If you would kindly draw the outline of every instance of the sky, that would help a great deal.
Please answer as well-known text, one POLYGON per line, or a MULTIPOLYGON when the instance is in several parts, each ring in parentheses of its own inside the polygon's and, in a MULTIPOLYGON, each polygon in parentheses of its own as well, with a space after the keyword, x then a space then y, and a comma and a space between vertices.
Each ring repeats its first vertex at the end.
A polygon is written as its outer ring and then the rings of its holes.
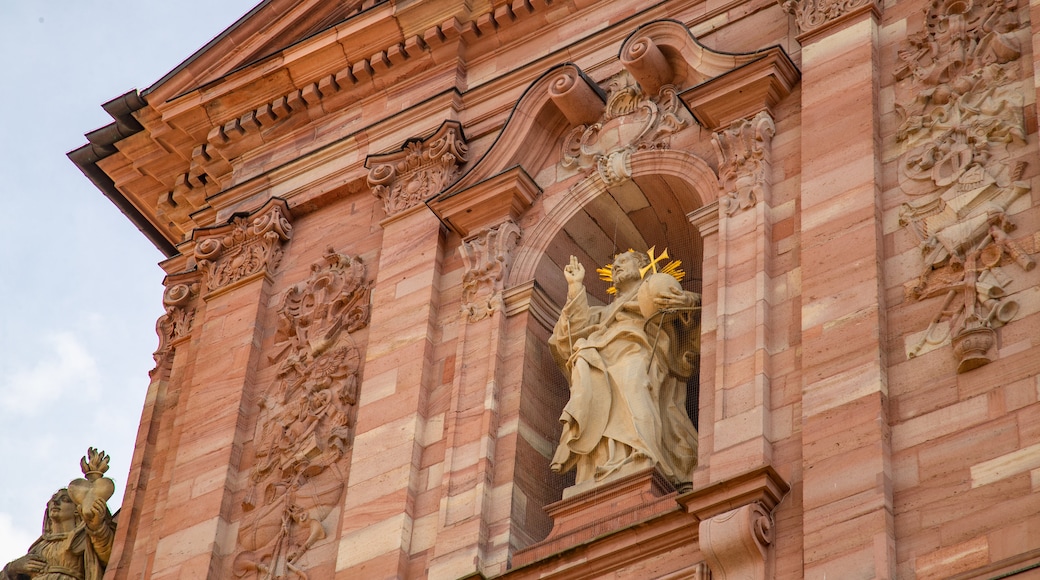
POLYGON ((247 12, 260 0, 180 0, 176 2, 96 0, 0 0, 0 199, 6 217, 0 231, 0 549, 0 566, 24 554, 40 533, 47 499, 80 475, 79 460, 91 445, 111 455, 109 475, 116 483, 116 495, 108 502, 113 512, 120 507, 156 345, 155 321, 162 313, 163 271, 156 265, 164 257, 65 156, 87 142, 83 134, 112 122, 100 105, 133 89, 145 90, 247 12))

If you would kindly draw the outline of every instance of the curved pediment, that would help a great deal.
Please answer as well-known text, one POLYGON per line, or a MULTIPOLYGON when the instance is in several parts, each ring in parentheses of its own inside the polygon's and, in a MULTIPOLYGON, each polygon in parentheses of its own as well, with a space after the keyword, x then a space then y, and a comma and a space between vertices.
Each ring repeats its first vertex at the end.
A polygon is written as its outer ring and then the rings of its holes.
MULTIPOLYGON (((717 51, 700 44, 685 25, 675 20, 658 20, 639 27, 621 45, 618 58, 639 88, 622 88, 638 99, 651 97, 662 103, 671 95, 681 101, 701 125, 713 130, 771 108, 790 93, 799 78, 799 71, 783 50, 776 46, 749 53, 729 53, 717 51)), ((546 157, 559 155, 553 148, 566 131, 585 126, 599 126, 618 116, 614 108, 615 86, 609 93, 588 77, 577 65, 568 63, 551 68, 529 87, 516 105, 499 136, 484 156, 455 183, 427 202, 436 213, 438 203, 516 166, 535 176, 546 157)), ((612 165, 621 158, 603 150, 595 161, 610 175, 618 173, 612 165)), ((667 114, 668 106, 656 105, 667 114)))
POLYGON ((480 160, 456 182, 430 201, 446 199, 509 168, 520 167, 529 174, 536 174, 536 164, 542 162, 555 146, 564 132, 577 125, 593 123, 600 117, 605 107, 606 96, 602 89, 575 64, 565 63, 551 68, 529 86, 513 109, 497 139, 480 160))

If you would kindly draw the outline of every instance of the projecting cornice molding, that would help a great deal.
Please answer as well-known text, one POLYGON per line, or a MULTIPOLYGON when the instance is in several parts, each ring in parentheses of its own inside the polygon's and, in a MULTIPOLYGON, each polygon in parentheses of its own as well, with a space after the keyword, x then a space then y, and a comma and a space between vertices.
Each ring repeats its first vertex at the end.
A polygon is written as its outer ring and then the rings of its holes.
POLYGON ((514 42, 518 36, 509 29, 546 15, 550 1, 534 0, 474 8, 463 2, 441 3, 433 14, 427 5, 396 6, 389 2, 359 5, 299 7, 285 20, 271 16, 285 11, 280 3, 264 3, 143 93, 132 92, 104 106, 115 122, 88 134, 89 143, 68 154, 71 160, 118 206, 163 253, 172 257, 194 229, 212 225, 210 203, 224 191, 239 184, 242 157, 298 134, 300 129, 387 89, 413 73, 458 60, 458 46, 514 42))

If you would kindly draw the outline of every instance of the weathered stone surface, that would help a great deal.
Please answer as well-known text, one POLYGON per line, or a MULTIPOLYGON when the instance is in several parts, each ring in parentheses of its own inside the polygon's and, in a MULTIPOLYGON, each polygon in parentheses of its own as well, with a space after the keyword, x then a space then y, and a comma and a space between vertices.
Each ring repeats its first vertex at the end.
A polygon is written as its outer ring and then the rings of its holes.
MULTIPOLYGON (((1040 8, 1017 2, 748 1, 724 4, 683 0, 649 5, 581 0, 305 3, 272 0, 149 90, 111 108, 117 124, 71 156, 169 257, 155 361, 108 573, 111 578, 476 578, 723 578, 745 571, 754 578, 990 578, 1040 562, 1040 355, 1040 293, 1036 78, 1040 8), (672 480, 693 490, 677 496, 643 490, 559 500, 575 480, 551 470, 563 409, 575 393, 547 344, 569 296, 564 267, 596 268, 623 252, 665 248, 683 260, 682 295, 701 295, 689 357, 671 351, 669 381, 688 398, 696 469, 672 480), (345 263, 364 266, 363 285, 344 287, 345 263)), ((588 280, 583 293, 593 309, 617 307, 605 284, 588 280)), ((663 416, 656 411, 633 416, 632 431, 663 416)), ((633 343, 652 338, 644 327, 631 335, 633 343)))

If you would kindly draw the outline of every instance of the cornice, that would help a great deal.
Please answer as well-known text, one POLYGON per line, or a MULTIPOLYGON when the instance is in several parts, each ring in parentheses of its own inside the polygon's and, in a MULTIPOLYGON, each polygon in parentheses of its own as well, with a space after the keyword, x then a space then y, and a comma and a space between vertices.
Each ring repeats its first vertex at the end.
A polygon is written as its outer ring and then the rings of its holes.
MULTIPOLYGON (((550 8, 555 15, 568 5, 566 18, 574 19, 600 3, 573 5, 569 2, 543 0, 502 5, 465 23, 454 17, 406 38, 401 31, 377 47, 353 42, 359 31, 380 18, 392 23, 395 17, 389 3, 380 3, 327 30, 168 101, 152 102, 157 91, 147 95, 148 104, 135 93, 127 97, 142 107, 120 117, 121 121, 92 134, 91 144, 69 154, 75 163, 168 257, 176 254, 176 248, 195 227, 210 225, 226 208, 254 199, 264 187, 275 185, 292 173, 305 172, 336 143, 312 140, 317 157, 262 170, 264 175, 239 175, 250 160, 299 135, 318 120, 325 124, 341 122, 349 107, 373 106, 387 82, 422 85, 421 79, 445 78, 453 67, 490 53, 480 47, 506 50, 524 36, 508 29, 520 26, 540 34, 556 26, 545 26, 550 8), (316 55, 347 54, 345 45, 366 56, 353 61, 342 56, 334 71, 316 55), (253 90, 269 79, 286 90, 253 90), (246 89, 263 100, 256 102, 238 95, 246 89), (144 130, 133 133, 127 120, 140 123, 144 130), (119 143, 119 160, 109 159, 119 143), (130 148, 127 137, 140 137, 130 148), (423 74, 401 75, 424 68, 423 74), (157 198, 165 199, 162 211, 157 198), (428 66, 442 67, 430 73, 428 66), (169 222, 182 224, 171 229, 169 222)), ((505 108, 481 106, 496 93, 514 91, 563 54, 563 44, 558 49, 502 74, 492 75, 478 87, 456 87, 454 112, 475 107, 472 122, 481 125, 474 137, 496 131, 505 108)), ((577 54, 588 60, 599 54, 604 43, 620 40, 632 27, 664 13, 665 2, 634 15, 610 20, 610 24, 566 45, 567 54, 577 54)), ((340 151, 358 147, 362 156, 375 149, 371 129, 389 119, 381 119, 342 133, 348 142, 340 151)), ((350 163, 351 171, 337 170, 339 185, 358 179, 358 164, 350 163)), ((590 69, 618 68, 617 61, 596 59, 590 69)), ((270 194, 292 198, 301 188, 281 187, 270 194)), ((455 113, 437 116, 438 120, 460 118, 455 113)))

